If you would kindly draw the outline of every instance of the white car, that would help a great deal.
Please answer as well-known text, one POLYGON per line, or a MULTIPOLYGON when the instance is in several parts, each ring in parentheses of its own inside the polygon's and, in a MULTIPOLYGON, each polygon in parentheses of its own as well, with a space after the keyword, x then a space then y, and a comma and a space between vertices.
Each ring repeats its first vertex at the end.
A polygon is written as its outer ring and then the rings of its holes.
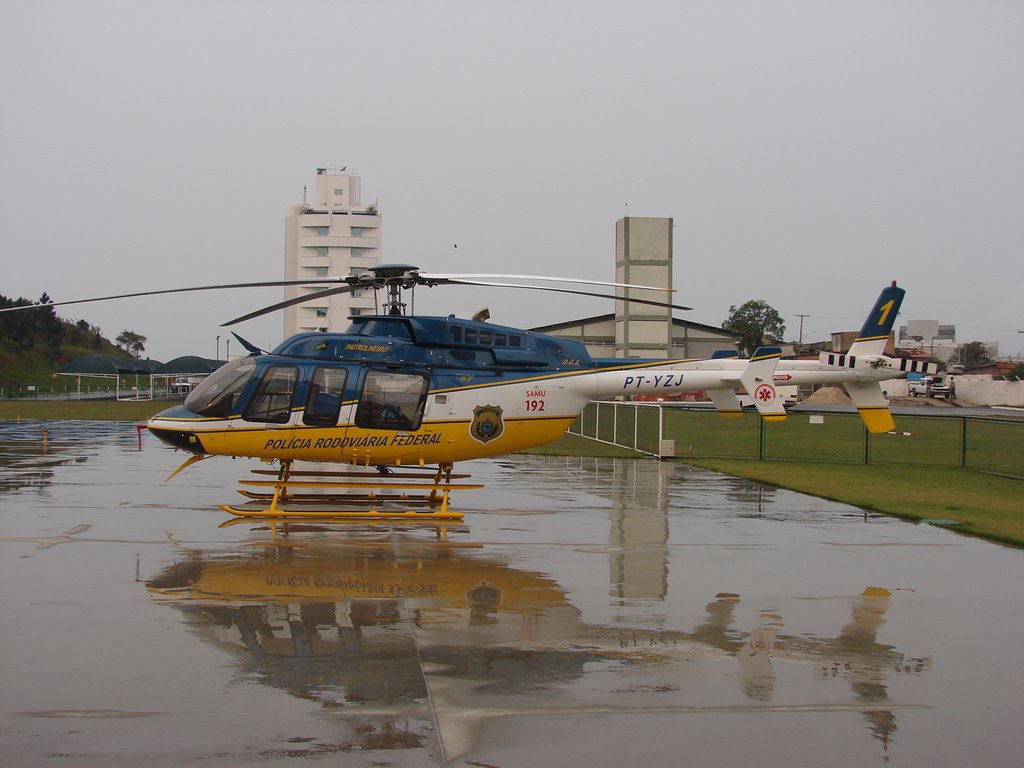
POLYGON ((909 392, 912 397, 922 396, 927 397, 948 397, 950 394, 950 389, 949 382, 946 377, 940 376, 926 376, 908 383, 909 392))

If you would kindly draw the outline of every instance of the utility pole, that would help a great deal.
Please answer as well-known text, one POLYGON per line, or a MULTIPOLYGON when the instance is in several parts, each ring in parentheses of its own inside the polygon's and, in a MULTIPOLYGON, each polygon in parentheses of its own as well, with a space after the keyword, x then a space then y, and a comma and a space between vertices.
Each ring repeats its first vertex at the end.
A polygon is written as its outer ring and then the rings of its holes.
POLYGON ((803 319, 810 316, 807 314, 796 314, 800 319, 800 327, 798 344, 802 344, 803 324, 803 319))

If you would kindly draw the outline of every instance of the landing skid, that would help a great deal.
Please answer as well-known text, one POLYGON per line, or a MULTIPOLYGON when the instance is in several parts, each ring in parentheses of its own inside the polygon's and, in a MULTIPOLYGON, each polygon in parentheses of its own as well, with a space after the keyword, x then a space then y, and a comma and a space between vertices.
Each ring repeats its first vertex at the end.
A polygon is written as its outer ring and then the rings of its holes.
MULTIPOLYGON (((420 506, 439 504, 441 500, 426 499, 419 497, 410 497, 404 494, 389 496, 376 496, 352 494, 340 494, 334 495, 310 493, 311 494, 293 493, 288 496, 288 503, 297 505, 306 504, 321 504, 327 502, 344 504, 366 503, 374 501, 399 501, 403 504, 420 506)), ((239 488, 238 492, 247 498, 259 501, 271 501, 274 493, 262 493, 239 488)))
MULTIPOLYGON (((223 510, 238 517, 250 519, 337 520, 436 520, 449 521, 462 519, 463 514, 449 509, 449 498, 451 491, 483 488, 482 484, 452 483, 451 465, 440 465, 435 471, 401 472, 382 470, 378 472, 348 471, 292 470, 290 462, 283 462, 280 470, 252 470, 256 475, 276 475, 275 479, 242 480, 239 485, 255 487, 255 491, 240 487, 238 492, 252 500, 240 506, 220 505, 223 510)), ((453 475, 463 479, 469 475, 453 475)))
POLYGON ((448 509, 430 509, 426 510, 374 508, 358 509, 346 509, 340 506, 319 509, 303 508, 295 508, 288 505, 272 504, 268 506, 239 506, 221 505, 221 509, 241 519, 312 521, 335 520, 393 520, 425 522, 442 520, 447 521, 457 521, 463 519, 463 513, 448 509))
MULTIPOLYGON (((420 516, 407 519, 397 518, 382 518, 376 521, 365 518, 324 517, 316 518, 292 517, 271 517, 261 516, 257 518, 233 516, 218 524, 219 528, 224 529, 239 525, 252 526, 251 531, 271 531, 275 541, 297 534, 307 533, 320 534, 335 532, 341 527, 361 525, 370 530, 402 530, 433 528, 437 541, 446 546, 449 545, 449 532, 458 532, 467 530, 459 519, 445 519, 425 520, 420 516)), ((458 546, 480 546, 463 544, 458 546)))

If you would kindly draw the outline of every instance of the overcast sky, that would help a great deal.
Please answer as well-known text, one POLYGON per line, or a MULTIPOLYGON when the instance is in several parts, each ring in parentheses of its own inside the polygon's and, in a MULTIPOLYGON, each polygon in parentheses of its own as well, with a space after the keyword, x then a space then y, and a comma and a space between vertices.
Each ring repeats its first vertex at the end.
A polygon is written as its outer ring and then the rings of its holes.
MULTIPOLYGON (((1024 4, 1018 0, 658 2, 387 2, 194 2, 3 0, 0 4, 0 295, 36 299, 45 290, 55 301, 136 290, 280 278, 283 274, 283 215, 322 166, 347 166, 362 175, 364 202, 380 200, 384 262, 412 263, 434 272, 508 272, 614 279, 614 222, 624 215, 674 217, 676 302, 695 307, 687 319, 719 326, 733 304, 761 297, 781 312, 794 339, 803 313, 805 341, 858 327, 881 287, 894 279, 909 290, 900 321, 930 319, 957 325, 958 341, 999 341, 1001 354, 1024 354, 1024 80, 1024 4)), ((112 339, 125 328, 148 337, 146 355, 164 361, 185 353, 214 357, 220 322, 281 298, 279 289, 68 306, 58 314, 95 323, 112 339)), ((417 312, 467 315, 487 304, 496 323, 527 326, 611 312, 612 301, 501 290, 437 288, 417 294, 417 312)), ((239 333, 266 349, 282 340, 281 316, 240 325, 239 333)))

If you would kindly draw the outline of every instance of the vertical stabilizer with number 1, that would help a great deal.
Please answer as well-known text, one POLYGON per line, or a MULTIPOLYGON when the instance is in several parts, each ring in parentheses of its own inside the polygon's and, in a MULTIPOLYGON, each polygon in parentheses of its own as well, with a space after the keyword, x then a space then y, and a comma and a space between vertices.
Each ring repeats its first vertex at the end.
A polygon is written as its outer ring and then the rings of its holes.
MULTIPOLYGON (((898 287, 894 280, 891 285, 883 290, 867 318, 861 330, 847 354, 854 368, 858 357, 876 356, 880 359, 870 362, 873 367, 880 366, 905 293, 904 289, 898 287)), ((877 381, 865 382, 845 382, 844 387, 858 411, 868 431, 872 433, 884 433, 895 429, 895 423, 888 407, 888 402, 877 381)))
POLYGON ((906 291, 896 285, 894 280, 890 286, 883 289, 847 354, 851 356, 874 355, 884 355, 886 346, 893 328, 906 291))

